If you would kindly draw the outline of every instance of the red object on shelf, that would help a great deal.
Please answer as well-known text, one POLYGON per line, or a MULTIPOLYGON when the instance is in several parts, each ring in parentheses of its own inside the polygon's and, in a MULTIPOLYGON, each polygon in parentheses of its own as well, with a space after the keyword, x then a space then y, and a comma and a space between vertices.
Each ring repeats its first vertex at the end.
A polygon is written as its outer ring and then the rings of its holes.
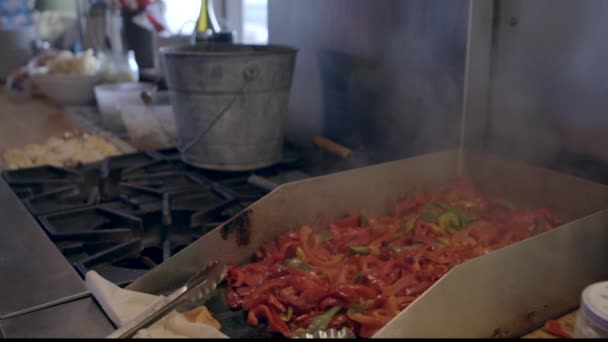
POLYGON ((550 320, 545 323, 544 329, 545 331, 546 332, 556 337, 561 338, 572 338, 572 336, 568 333, 564 331, 559 321, 555 320, 550 320))
POLYGON ((148 13, 146 13, 146 17, 152 25, 154 27, 155 31, 160 32, 164 31, 164 28, 162 24, 152 15, 148 13))
POLYGON ((136 12, 136 15, 133 20, 138 25, 144 28, 157 32, 162 32, 166 29, 163 18, 159 18, 159 16, 164 16, 163 5, 155 0, 119 0, 121 10, 128 12, 136 12), (161 6, 153 6, 161 4, 161 6))

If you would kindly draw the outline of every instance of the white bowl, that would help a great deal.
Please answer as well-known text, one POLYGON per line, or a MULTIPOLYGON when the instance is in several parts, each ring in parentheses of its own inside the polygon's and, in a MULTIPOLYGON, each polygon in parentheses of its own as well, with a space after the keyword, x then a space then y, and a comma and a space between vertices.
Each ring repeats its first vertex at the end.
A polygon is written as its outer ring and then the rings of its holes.
POLYGON ((60 75, 50 75, 37 75, 32 77, 33 84, 39 88, 39 90, 56 103, 63 105, 72 105, 76 106, 93 104, 95 98, 93 90, 95 86, 100 80, 100 76, 60 75))
POLYGON ((151 83, 135 82, 124 83, 104 84, 95 86, 94 91, 102 121, 105 127, 111 131, 122 132, 126 130, 120 111, 120 107, 124 105, 138 105, 143 103, 141 96, 142 92, 147 92, 150 96, 154 97, 157 89, 156 85, 151 83))

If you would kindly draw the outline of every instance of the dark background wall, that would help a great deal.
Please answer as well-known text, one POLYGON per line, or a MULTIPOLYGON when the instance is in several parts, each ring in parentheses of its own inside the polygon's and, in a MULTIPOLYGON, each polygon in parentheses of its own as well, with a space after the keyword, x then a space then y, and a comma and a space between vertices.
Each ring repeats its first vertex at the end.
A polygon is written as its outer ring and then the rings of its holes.
POLYGON ((299 49, 288 120, 288 139, 300 145, 310 145, 313 135, 322 134, 355 149, 362 163, 374 163, 457 146, 459 141, 466 43, 468 1, 463 0, 269 0, 269 42, 289 45, 299 49))
POLYGON ((489 152, 523 160, 544 167, 549 167, 608 184, 608 68, 606 64, 608 57, 608 23, 605 19, 608 15, 608 2, 601 0, 499 0, 497 4, 497 17, 490 105, 486 146, 489 152))

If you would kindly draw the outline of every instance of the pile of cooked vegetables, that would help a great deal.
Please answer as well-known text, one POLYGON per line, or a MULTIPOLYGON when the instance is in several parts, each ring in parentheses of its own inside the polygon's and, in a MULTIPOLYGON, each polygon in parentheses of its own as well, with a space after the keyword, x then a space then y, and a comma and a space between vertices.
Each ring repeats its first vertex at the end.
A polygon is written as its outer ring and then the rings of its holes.
POLYGON ((561 220, 546 208, 529 209, 519 208, 505 200, 484 195, 469 178, 461 178, 434 190, 411 193, 391 203, 385 216, 374 216, 361 212, 355 212, 337 220, 319 219, 314 224, 283 235, 265 245, 258 251, 254 263, 231 267, 226 278, 228 289, 226 294, 229 307, 248 311, 248 324, 255 326, 264 320, 272 331, 291 337, 326 329, 348 327, 361 337, 370 337, 410 304, 427 289, 457 264, 544 232, 560 225, 561 220))

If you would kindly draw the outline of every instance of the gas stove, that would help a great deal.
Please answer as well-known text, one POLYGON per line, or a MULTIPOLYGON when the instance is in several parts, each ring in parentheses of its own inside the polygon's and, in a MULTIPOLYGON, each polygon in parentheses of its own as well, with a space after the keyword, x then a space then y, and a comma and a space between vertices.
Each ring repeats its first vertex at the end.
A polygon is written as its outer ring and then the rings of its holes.
POLYGON ((294 154, 287 154, 283 162, 268 168, 251 172, 223 172, 198 169, 182 162, 176 148, 157 151, 133 153, 108 158, 101 162, 77 166, 72 168, 42 167, 3 172, 3 177, 59 251, 83 278, 88 271, 95 271, 105 278, 120 286, 125 286, 262 197, 283 182, 307 177, 294 154))

